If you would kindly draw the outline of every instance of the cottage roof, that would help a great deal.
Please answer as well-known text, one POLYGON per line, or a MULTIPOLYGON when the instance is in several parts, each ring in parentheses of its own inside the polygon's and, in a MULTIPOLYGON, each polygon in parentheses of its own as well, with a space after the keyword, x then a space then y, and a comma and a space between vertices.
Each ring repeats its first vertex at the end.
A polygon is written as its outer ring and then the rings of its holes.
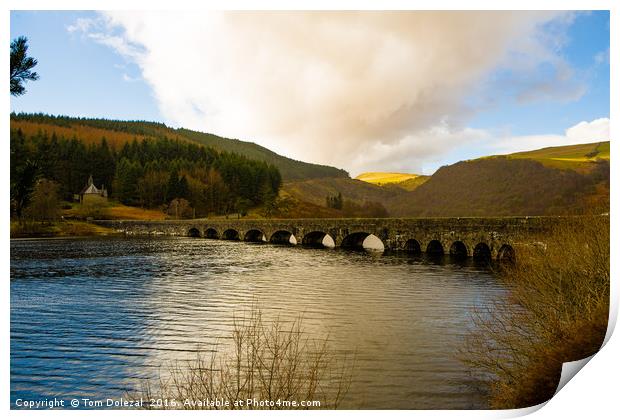
POLYGON ((89 185, 82 190, 81 194, 101 194, 101 191, 92 184, 90 185, 89 185))
POLYGON ((81 192, 80 194, 101 194, 103 190, 96 188, 94 184, 92 175, 89 176, 88 184, 81 192))

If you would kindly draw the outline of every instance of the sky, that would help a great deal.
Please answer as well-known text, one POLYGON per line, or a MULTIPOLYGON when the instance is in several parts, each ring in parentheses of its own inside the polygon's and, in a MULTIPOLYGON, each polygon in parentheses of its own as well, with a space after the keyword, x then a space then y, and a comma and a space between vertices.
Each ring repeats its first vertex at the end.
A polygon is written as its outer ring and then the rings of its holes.
POLYGON ((609 140, 609 12, 584 12, 418 12, 168 12, 135 12, 11 11, 11 37, 28 36, 30 54, 38 60, 39 81, 28 82, 26 95, 11 98, 11 111, 130 120, 149 120, 254 142, 291 158, 347 169, 352 176, 368 171, 389 171, 431 174, 440 166, 475 157, 554 146, 609 140))

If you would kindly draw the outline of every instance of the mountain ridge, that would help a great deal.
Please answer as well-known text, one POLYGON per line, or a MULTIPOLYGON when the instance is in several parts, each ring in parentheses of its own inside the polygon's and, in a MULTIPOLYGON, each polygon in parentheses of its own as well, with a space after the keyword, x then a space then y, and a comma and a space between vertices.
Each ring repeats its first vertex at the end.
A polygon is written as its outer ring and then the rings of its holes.
POLYGON ((265 161, 277 167, 285 180, 330 177, 339 178, 350 177, 345 170, 325 165, 316 164, 300 161, 283 156, 255 143, 236 139, 232 139, 216 135, 183 128, 171 128, 162 123, 145 121, 130 121, 72 117, 41 114, 18 114, 12 113, 10 119, 11 129, 20 129, 29 135, 33 135, 39 130, 57 134, 66 138, 78 137, 86 143, 100 142, 104 136, 109 145, 116 148, 122 147, 124 143, 145 139, 155 139, 165 137, 175 140, 185 141, 210 147, 220 151, 236 153, 252 159, 265 161))
POLYGON ((129 142, 164 138, 183 141, 241 155, 275 165, 283 176, 282 196, 294 199, 300 214, 338 214, 339 209, 329 208, 330 198, 341 194, 345 204, 356 214, 364 214, 366 206, 381 213, 377 205, 383 206, 389 215, 394 217, 455 216, 503 216, 561 214, 585 212, 592 208, 609 208, 609 185, 610 141, 551 147, 502 155, 485 156, 440 167, 432 176, 374 172, 366 175, 375 176, 374 183, 350 178, 346 171, 328 166, 297 161, 280 155, 258 144, 182 128, 171 128, 162 123, 53 116, 42 114, 11 114, 11 129, 21 129, 32 135, 41 130, 68 138, 75 137, 86 143, 99 144, 103 136, 111 146, 118 147, 129 142))

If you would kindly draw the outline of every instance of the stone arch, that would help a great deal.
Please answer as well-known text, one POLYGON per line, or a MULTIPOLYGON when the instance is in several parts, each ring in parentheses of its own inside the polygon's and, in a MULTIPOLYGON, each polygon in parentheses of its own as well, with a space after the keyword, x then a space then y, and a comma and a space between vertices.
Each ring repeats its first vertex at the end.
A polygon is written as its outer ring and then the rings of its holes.
POLYGON ((342 240, 341 244, 341 248, 362 250, 367 249, 382 251, 386 248, 382 240, 375 235, 367 232, 356 232, 348 235, 342 240))
POLYGON ((426 254, 437 256, 438 255, 443 255, 444 253, 444 248, 440 241, 438 240, 431 240, 428 244, 426 248, 426 254))
POLYGON ((233 240, 237 241, 240 240, 239 232, 237 230, 233 229, 228 229, 224 231, 222 235, 222 239, 227 240, 233 240))
POLYGON ((219 239, 219 235, 216 229, 212 228, 207 228, 204 233, 205 238, 212 239, 219 239))
POLYGON ((316 248, 332 248, 336 245, 333 239, 328 233, 320 231, 312 231, 303 236, 302 243, 304 246, 316 248))
POLYGON ((462 259, 467 257, 468 255, 468 250, 466 245, 461 241, 457 240, 458 241, 454 241, 450 247, 449 252, 451 256, 457 258, 462 259))
POLYGON ((503 244, 498 251, 497 260, 503 262, 509 262, 511 263, 515 261, 515 253, 514 249, 511 245, 507 244, 503 244))
POLYGON ((476 245, 473 251, 473 256, 474 260, 482 262, 487 262, 491 260, 492 258, 491 249, 486 243, 482 242, 476 245))
POLYGON ((269 241, 276 244, 291 245, 296 245, 297 241, 293 233, 286 230, 278 230, 272 234, 269 241))
POLYGON ((256 229, 250 229, 245 233, 244 238, 243 240, 247 242, 254 242, 259 243, 266 242, 266 239, 264 234, 262 230, 256 229))
POLYGON ((417 255, 421 254, 422 251, 420 243, 415 239, 409 239, 405 244, 405 249, 408 253, 417 255))
POLYGON ((187 235, 189 237, 201 237, 200 231, 198 228, 194 227, 193 227, 189 229, 187 235))

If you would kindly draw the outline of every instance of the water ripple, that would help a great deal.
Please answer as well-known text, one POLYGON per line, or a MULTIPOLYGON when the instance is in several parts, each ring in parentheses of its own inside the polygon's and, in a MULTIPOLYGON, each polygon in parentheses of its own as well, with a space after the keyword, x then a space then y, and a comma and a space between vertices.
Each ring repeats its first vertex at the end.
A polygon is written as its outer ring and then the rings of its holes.
POLYGON ((184 238, 102 238, 94 239, 11 241, 11 398, 43 399, 56 397, 118 398, 145 378, 155 378, 166 363, 193 359, 196 352, 227 342, 235 316, 242 317, 258 301, 266 318, 292 319, 303 313, 305 330, 311 335, 329 334, 330 343, 337 352, 357 352, 356 374, 346 403, 348 407, 379 408, 470 408, 483 407, 471 378, 455 355, 471 322, 471 309, 505 292, 488 271, 474 266, 449 263, 435 264, 401 255, 381 256, 336 250, 320 250, 184 238))

